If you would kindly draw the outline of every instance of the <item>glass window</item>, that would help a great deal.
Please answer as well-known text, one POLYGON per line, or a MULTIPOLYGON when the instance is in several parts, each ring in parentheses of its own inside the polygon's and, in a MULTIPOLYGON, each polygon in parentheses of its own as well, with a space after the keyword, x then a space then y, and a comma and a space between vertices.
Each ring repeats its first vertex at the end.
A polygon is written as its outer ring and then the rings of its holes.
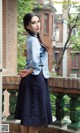
POLYGON ((75 35, 77 38, 78 34, 78 29, 76 28, 74 28, 72 32, 72 35, 75 35))
POLYGON ((54 55, 55 59, 55 62, 58 62, 59 58, 59 53, 55 52, 55 57, 54 55))
POLYGON ((78 54, 74 54, 73 56, 72 54, 72 67, 74 68, 78 68, 79 66, 79 55, 78 54))
POLYGON ((60 32, 58 27, 56 30, 56 41, 59 41, 60 39, 60 33, 59 35, 60 32))
POLYGON ((49 14, 44 14, 44 31, 45 33, 49 33, 49 14))

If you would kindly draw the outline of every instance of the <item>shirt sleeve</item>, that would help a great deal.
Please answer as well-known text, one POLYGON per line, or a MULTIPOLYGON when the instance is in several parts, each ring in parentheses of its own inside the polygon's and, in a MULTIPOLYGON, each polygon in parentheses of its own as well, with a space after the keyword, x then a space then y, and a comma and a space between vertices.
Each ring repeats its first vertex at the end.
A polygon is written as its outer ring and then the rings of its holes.
POLYGON ((36 39, 38 38, 34 38, 31 42, 30 47, 31 56, 30 67, 34 69, 39 69, 40 57, 40 45, 38 40, 36 39))

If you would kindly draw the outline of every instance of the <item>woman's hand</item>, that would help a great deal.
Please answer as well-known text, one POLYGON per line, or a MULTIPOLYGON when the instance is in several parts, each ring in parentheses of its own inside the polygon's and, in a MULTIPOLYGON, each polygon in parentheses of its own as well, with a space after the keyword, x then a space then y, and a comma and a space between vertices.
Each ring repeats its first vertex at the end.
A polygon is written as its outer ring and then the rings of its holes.
POLYGON ((22 70, 20 72, 20 77, 22 78, 32 73, 33 69, 31 67, 30 69, 22 70))

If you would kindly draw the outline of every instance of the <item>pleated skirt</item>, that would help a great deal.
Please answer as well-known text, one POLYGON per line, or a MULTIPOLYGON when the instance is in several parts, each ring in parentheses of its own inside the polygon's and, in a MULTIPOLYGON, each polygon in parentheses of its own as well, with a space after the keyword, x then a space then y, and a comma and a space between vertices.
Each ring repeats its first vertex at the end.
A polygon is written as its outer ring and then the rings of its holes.
POLYGON ((16 105, 15 114, 14 118, 20 120, 21 120, 21 125, 30 126, 37 126, 48 125, 52 123, 52 115, 50 101, 49 92, 48 83, 46 78, 44 78, 42 71, 41 71, 39 75, 36 76, 31 74, 21 79, 19 86, 17 101, 16 105))

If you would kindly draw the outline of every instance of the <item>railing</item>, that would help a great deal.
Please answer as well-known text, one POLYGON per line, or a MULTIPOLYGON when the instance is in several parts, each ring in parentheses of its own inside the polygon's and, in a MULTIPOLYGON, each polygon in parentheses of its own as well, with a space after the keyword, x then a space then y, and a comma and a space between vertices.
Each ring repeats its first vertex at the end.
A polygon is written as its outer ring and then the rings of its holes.
MULTIPOLYGON (((49 85, 51 93, 56 96, 55 103, 55 118, 57 119, 53 119, 53 124, 51 124, 58 127, 62 127, 66 124, 67 129, 73 130, 75 131, 80 129, 80 79, 68 78, 51 78, 47 81, 49 81, 49 85), (66 104, 65 103, 64 96, 67 95, 70 97, 69 104, 68 102, 69 106, 69 110, 68 117, 70 120, 69 122, 64 120, 65 116, 65 112, 64 108, 66 104)), ((3 113, 4 114, 7 120, 13 120, 14 118, 14 114, 16 102, 17 96, 18 87, 20 80, 18 76, 10 77, 10 76, 8 77, 4 76, 3 79, 3 106, 2 104, 3 108, 3 112, 5 111, 5 103, 6 103, 8 107, 9 105, 9 113, 7 117, 5 112, 5 114, 3 113), (9 104, 7 103, 6 102, 4 94, 5 92, 9 94, 9 104)))
POLYGON ((65 115, 64 108, 65 103, 64 102, 64 98, 63 98, 66 93, 70 98, 69 108, 70 114, 69 112, 69 117, 71 121, 71 123, 67 125, 67 128, 76 130, 80 129, 80 79, 62 78, 53 78, 49 80, 49 85, 54 95, 55 93, 56 95, 56 114, 55 112, 56 116, 56 122, 55 120, 53 124, 57 125, 61 125, 65 124, 65 121, 63 119, 65 115))

